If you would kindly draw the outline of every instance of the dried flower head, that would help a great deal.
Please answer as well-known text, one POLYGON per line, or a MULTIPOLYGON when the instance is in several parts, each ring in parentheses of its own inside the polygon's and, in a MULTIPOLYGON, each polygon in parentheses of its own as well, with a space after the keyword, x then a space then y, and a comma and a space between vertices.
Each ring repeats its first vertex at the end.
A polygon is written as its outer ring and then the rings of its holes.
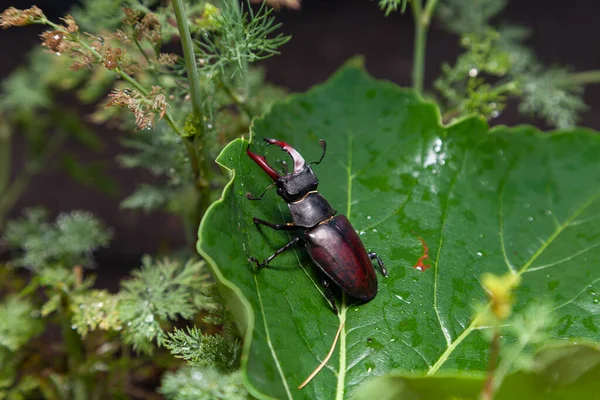
POLYGON ((146 96, 135 90, 126 89, 122 90, 115 89, 108 96, 112 99, 107 103, 107 107, 113 106, 126 107, 134 114, 138 129, 149 129, 153 127, 155 123, 156 113, 161 119, 166 112, 168 105, 162 88, 158 86, 153 86, 152 91, 146 96))
POLYGON ((123 90, 115 89, 107 96, 112 99, 107 103, 106 107, 114 106, 125 107, 129 106, 130 102, 133 98, 132 95, 132 91, 127 89, 123 90))
POLYGON ((10 7, 3 12, 0 16, 0 26, 5 29, 12 26, 22 26, 30 24, 35 22, 40 19, 45 17, 41 9, 36 6, 32 6, 31 8, 23 10, 18 9, 14 7, 10 7))
POLYGON ((125 44, 127 44, 131 43, 131 40, 129 36, 123 30, 119 29, 117 29, 111 36, 119 42, 125 44))
POLYGON ((71 15, 66 15, 65 17, 60 19, 66 24, 66 29, 69 33, 73 33, 78 31, 80 29, 71 15))
POLYGON ((137 35, 138 40, 144 38, 146 39, 155 45, 161 45, 161 27, 160 23, 156 14, 152 13, 147 13, 143 18, 137 27, 137 35))
POLYGON ((138 11, 128 7, 125 7, 121 10, 125 13, 125 17, 122 22, 126 25, 133 26, 138 23, 141 13, 138 11))
POLYGON ((178 58, 179 58, 178 55, 170 53, 160 53, 158 58, 158 62, 160 65, 164 65, 168 66, 173 65, 177 62, 178 58))
POLYGON ((52 52, 60 53, 64 51, 65 47, 65 40, 66 38, 63 32, 56 30, 52 31, 46 31, 40 35, 43 41, 42 46, 49 48, 52 52))
POLYGON ((149 96, 153 101, 152 108, 155 111, 159 113, 160 118, 162 118, 166 112, 168 105, 166 101, 166 97, 165 97, 163 88, 159 86, 153 86, 151 92, 149 96))
POLYGON ((85 68, 90 68, 95 59, 94 56, 86 50, 79 50, 76 54, 72 55, 73 61, 70 67, 71 70, 76 71, 85 68))
POLYGON ((103 58, 103 62, 105 67, 110 70, 114 69, 120 66, 120 64, 123 59, 125 52, 123 49, 118 48, 114 48, 108 44, 107 44, 102 47, 101 53, 103 58))

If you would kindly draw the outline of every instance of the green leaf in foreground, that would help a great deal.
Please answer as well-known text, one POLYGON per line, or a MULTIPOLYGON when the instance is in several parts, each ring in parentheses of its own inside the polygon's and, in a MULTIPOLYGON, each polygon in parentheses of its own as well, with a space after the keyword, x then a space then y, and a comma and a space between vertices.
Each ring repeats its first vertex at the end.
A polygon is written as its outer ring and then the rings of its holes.
MULTIPOLYGON (((531 370, 516 372, 507 376, 494 399, 499 400, 508 400, 521 399, 536 400, 597 399, 600 391, 600 380, 597 379, 600 373, 600 351, 597 346, 585 345, 567 345, 544 349, 535 356, 531 370)), ((381 400, 408 399, 417 400, 442 399, 453 399, 474 400, 479 399, 485 378, 484 374, 478 376, 454 375, 423 377, 385 376, 375 379, 362 386, 354 400, 370 400, 374 398, 381 400)))
MULTIPOLYGON (((372 78, 359 68, 346 67, 327 83, 275 106, 264 118, 255 121, 252 130, 254 138, 273 137, 288 141, 310 161, 320 157, 319 138, 327 140, 329 152, 322 164, 313 167, 321 183, 319 189, 335 208, 349 217, 368 249, 381 254, 391 275, 379 278, 379 293, 374 300, 363 305, 338 295, 339 316, 332 313, 306 252, 300 248, 278 257, 269 268, 255 272, 247 257, 265 258, 291 239, 287 234, 254 227, 252 216, 271 221, 290 221, 285 203, 270 191, 260 203, 246 200, 245 193, 258 194, 271 183, 267 175, 244 154, 248 142, 238 139, 225 148, 217 161, 232 174, 221 200, 210 207, 200 228, 198 248, 212 266, 246 341, 242 362, 249 390, 257 397, 324 399, 351 397, 364 381, 394 370, 429 375, 446 370, 481 372, 487 368, 489 344, 482 329, 474 321, 473 305, 487 301, 478 279, 484 271, 500 275, 509 271, 522 276, 514 311, 518 312, 534 302, 552 303, 557 322, 551 333, 552 339, 600 338, 600 224, 596 223, 600 214, 600 136, 589 130, 543 133, 530 126, 489 128, 480 118, 467 118, 447 127, 440 126, 439 110, 412 92, 372 78), (346 323, 331 361, 303 391, 295 389, 326 356, 341 320, 346 323), (428 245, 430 268, 422 272, 412 267, 424 253, 419 237, 428 245)), ((285 154, 276 148, 264 148, 257 139, 253 145, 254 151, 267 154, 272 165, 285 154)))

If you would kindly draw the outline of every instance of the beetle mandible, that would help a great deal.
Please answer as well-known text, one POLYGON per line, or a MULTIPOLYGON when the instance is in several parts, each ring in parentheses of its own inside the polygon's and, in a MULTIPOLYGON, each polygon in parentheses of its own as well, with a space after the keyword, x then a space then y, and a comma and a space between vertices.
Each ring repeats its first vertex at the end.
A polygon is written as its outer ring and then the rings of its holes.
MULTIPOLYGON (((277 193, 288 205, 293 222, 283 223, 272 223, 253 217, 254 225, 263 225, 276 230, 304 230, 304 237, 296 237, 262 262, 253 257, 249 258, 259 268, 264 267, 277 256, 296 245, 304 245, 313 261, 323 272, 325 276, 321 281, 335 314, 337 309, 330 287, 330 281, 334 282, 345 292, 351 296, 363 301, 371 300, 377 294, 377 277, 371 260, 375 258, 382 272, 387 278, 388 274, 381 258, 374 252, 367 252, 362 242, 346 216, 337 213, 325 198, 318 193, 317 188, 319 182, 311 167, 305 161, 298 151, 285 142, 276 139, 264 138, 268 144, 278 146, 290 155, 294 165, 292 173, 281 175, 268 164, 265 157, 252 152, 249 144, 246 151, 248 156, 257 164, 273 179, 274 183, 267 187, 259 197, 254 197, 248 192, 246 196, 251 200, 261 200, 269 188, 277 186, 277 193)), ((309 164, 320 164, 326 154, 326 141, 319 140, 323 151, 320 160, 309 164)))

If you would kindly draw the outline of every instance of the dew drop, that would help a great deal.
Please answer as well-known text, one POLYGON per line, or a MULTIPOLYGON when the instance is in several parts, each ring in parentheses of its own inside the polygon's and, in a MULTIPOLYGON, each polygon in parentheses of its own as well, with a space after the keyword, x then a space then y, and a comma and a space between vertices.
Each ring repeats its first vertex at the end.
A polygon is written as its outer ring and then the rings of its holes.
POLYGON ((365 234, 365 231, 361 231, 360 230, 359 235, 361 235, 361 236, 365 234))
POLYGON ((593 300, 594 305, 595 304, 598 304, 600 300, 596 298, 596 299, 593 300))
POLYGON ((153 314, 149 314, 145 319, 145 322, 150 323, 154 321, 154 316, 153 314))
POLYGON ((483 256, 482 252, 478 251, 477 253, 476 251, 476 255, 480 257, 483 256))
POLYGON ((436 138, 434 141, 434 148, 433 148, 436 153, 439 153, 441 151, 442 147, 442 140, 440 138, 436 138))
POLYGON ((371 216, 367 216, 367 220, 370 220, 372 217, 371 216))
POLYGON ((472 77, 476 77, 478 74, 478 70, 475 68, 473 68, 469 70, 469 76, 472 77))
POLYGON ((527 219, 527 221, 531 222, 535 219, 531 216, 528 216, 527 219))
POLYGON ((198 381, 202 380, 203 376, 203 374, 202 373, 198 371, 194 371, 192 375, 193 379, 197 380, 198 381))

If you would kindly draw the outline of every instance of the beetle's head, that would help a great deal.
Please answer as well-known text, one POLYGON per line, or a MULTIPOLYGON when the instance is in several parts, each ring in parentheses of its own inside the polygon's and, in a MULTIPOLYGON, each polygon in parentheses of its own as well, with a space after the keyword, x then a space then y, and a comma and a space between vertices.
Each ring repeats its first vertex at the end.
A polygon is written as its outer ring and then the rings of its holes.
POLYGON ((295 149, 285 142, 274 139, 267 138, 263 139, 269 144, 277 145, 289 154, 292 158, 294 162, 294 171, 285 175, 281 175, 272 167, 267 162, 264 156, 251 152, 248 145, 247 152, 248 156, 262 168, 273 180, 277 187, 277 193, 288 203, 299 200, 311 191, 316 190, 319 182, 317 178, 309 165, 307 165, 303 157, 295 149))

